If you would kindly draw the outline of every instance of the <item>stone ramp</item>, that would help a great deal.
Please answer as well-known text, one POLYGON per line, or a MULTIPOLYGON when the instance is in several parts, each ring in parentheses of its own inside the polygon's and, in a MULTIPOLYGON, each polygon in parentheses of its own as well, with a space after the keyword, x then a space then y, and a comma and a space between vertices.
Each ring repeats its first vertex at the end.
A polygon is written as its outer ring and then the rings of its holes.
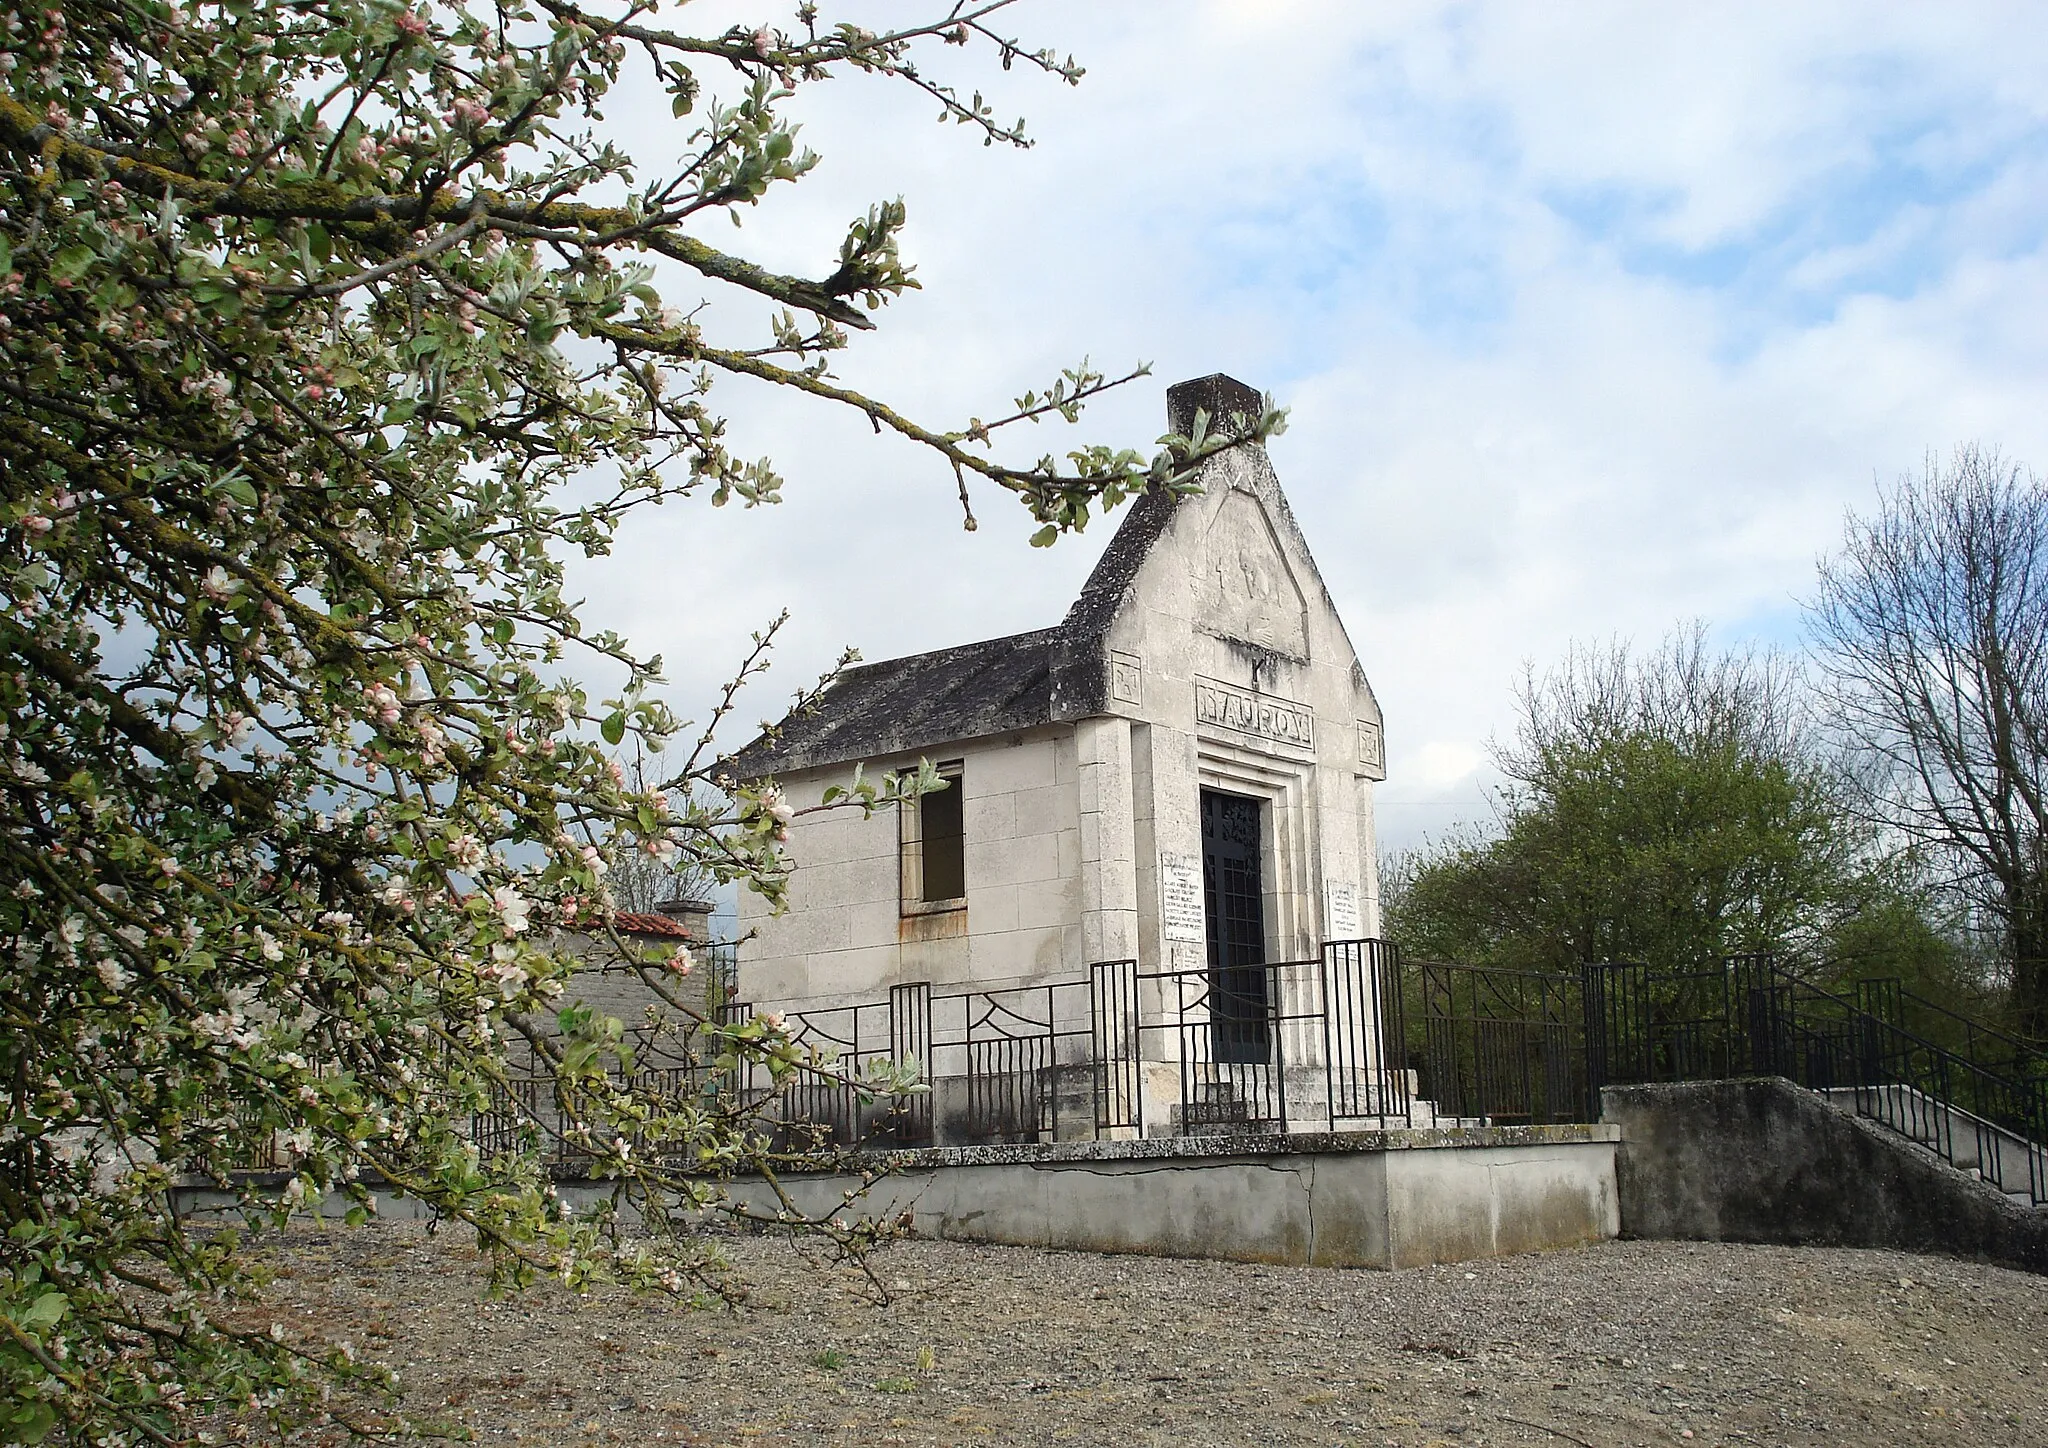
POLYGON ((2016 1202, 1995 1185, 1954 1167, 1927 1149, 1817 1093, 1777 1077, 1602 1088, 1602 1118, 1622 1131, 1616 1172, 1624 1237, 1887 1248, 1985 1259, 2048 1274, 2048 1209, 2016 1202))

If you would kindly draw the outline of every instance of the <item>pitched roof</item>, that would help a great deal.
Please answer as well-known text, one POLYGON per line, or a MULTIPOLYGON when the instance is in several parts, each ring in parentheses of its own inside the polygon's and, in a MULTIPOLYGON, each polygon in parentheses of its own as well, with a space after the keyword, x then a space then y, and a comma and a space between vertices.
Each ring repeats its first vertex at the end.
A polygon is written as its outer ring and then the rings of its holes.
POLYGON ((749 778, 938 747, 1051 722, 1093 716, 1107 709, 1106 635, 1145 558, 1185 498, 1151 491, 1133 503, 1063 622, 1053 627, 850 668, 804 713, 794 713, 738 753, 731 762, 737 777, 749 778))
MULTIPOLYGON (((1108 711, 1107 634, 1150 552, 1188 496, 1150 490, 1133 502, 1063 622, 1055 627, 847 669, 806 713, 793 714, 731 758, 732 771, 742 779, 922 750, 1051 722, 1091 717, 1108 711)), ((1219 373, 1169 388, 1169 420, 1177 432, 1190 431, 1197 407, 1215 420, 1260 409, 1260 393, 1219 373)))
POLYGON ((740 752, 733 761, 736 773, 750 777, 915 750, 1046 723, 1051 717, 1050 649, 1062 630, 1050 628, 847 669, 808 712, 794 714, 740 752))
POLYGON ((620 931, 629 934, 688 939, 689 933, 680 922, 666 915, 647 913, 619 912, 614 915, 615 927, 620 931))

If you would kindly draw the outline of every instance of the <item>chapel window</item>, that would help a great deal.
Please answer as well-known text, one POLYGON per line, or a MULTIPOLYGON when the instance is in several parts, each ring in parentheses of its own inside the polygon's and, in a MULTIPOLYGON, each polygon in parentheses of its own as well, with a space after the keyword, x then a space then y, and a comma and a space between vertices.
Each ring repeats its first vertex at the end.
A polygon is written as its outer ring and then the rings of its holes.
POLYGON ((961 760, 940 763, 937 771, 946 784, 944 789, 924 794, 904 809, 904 902, 911 912, 964 905, 966 895, 964 857, 964 772, 961 760))

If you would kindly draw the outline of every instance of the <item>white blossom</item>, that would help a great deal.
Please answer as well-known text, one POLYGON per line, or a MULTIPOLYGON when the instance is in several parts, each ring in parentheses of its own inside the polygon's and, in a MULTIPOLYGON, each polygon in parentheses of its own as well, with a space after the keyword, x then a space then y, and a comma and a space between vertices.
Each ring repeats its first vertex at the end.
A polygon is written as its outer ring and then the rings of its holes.
POLYGON ((512 886, 507 885, 496 887, 491 896, 493 907, 500 916, 504 928, 508 934, 523 934, 528 928, 531 903, 512 886))

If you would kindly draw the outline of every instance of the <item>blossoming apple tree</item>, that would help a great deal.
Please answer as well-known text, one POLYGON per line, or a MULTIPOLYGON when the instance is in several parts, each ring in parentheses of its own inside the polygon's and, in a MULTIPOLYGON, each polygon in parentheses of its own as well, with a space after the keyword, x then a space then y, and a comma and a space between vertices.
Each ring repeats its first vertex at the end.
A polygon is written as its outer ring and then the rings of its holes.
MULTIPOLYGON (((628 735, 657 751, 680 727, 654 693, 658 664, 578 616, 561 592, 565 558, 602 553, 630 508, 666 499, 776 501, 778 473, 733 451, 715 394, 741 376, 856 412, 928 450, 945 484, 1013 492, 1049 540, 1139 487, 1175 485, 1218 439, 1174 438, 1153 458, 1093 445, 1034 461, 1003 458, 1004 428, 1077 410, 1114 380, 1081 367, 993 420, 941 428, 833 379, 832 357, 915 280, 898 251, 904 206, 880 203, 825 243, 818 276, 782 275, 722 246, 729 219, 812 169, 785 113, 793 93, 846 71, 891 79, 990 143, 1023 135, 928 67, 977 55, 1072 82, 1081 71, 996 29, 1005 2, 883 7, 894 29, 867 30, 803 4, 776 20, 702 35, 667 27, 650 0, 54 0, 0 9, 0 915, 0 1437, 183 1444, 232 1421, 262 1435, 321 1414, 369 1432, 386 1422, 343 1351, 251 1329, 232 1301, 248 1272, 230 1237, 173 1216, 173 1184, 209 1181, 258 1222, 321 1203, 359 1219, 392 1186, 477 1229, 502 1279, 606 1272, 690 1292, 714 1269, 688 1224, 725 1174, 764 1165, 765 1138, 737 1108, 637 1088, 618 1023, 558 1009, 568 962, 548 947, 564 925, 610 939, 606 860, 640 849, 776 894, 788 805, 768 786, 714 792, 716 748, 694 731, 657 789, 633 789, 608 760, 628 735), (637 1225, 630 1240, 559 1211, 531 1153, 479 1150, 470 1129, 522 1033, 548 1067, 596 1176, 615 1182, 637 1225), (606 137, 606 101, 633 67, 668 103, 638 157, 606 137), (707 296, 755 303, 725 336, 700 320, 707 296), (579 656, 625 682, 601 700, 576 684, 579 656), (239 1175, 255 1143, 282 1177, 239 1175)), ((801 1053, 771 1022, 695 1023, 709 1061, 802 1070, 801 1053)), ((901 787, 888 780, 847 801, 873 808, 901 787)), ((636 961, 672 983, 688 960, 636 961)))

